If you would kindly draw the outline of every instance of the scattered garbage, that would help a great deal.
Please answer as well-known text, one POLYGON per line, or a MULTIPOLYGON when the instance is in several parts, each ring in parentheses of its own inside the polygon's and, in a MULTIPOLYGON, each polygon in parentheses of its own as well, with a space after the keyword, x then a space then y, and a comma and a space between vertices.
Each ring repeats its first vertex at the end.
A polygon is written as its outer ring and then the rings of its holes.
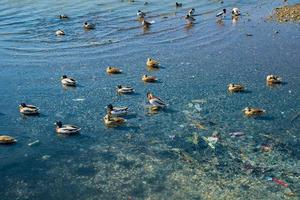
POLYGON ((243 132, 231 132, 233 133, 229 133, 229 134, 232 138, 244 136, 246 134, 243 132))
POLYGON ((272 179, 272 177, 268 177, 267 179, 268 181, 272 181, 284 187, 288 187, 289 185, 285 182, 284 181, 273 177, 272 179))

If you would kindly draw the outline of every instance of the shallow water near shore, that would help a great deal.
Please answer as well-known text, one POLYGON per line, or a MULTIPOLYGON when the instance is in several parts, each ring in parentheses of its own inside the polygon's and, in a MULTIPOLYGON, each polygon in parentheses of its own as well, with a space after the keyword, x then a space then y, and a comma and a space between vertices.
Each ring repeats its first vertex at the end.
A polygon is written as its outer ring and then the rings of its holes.
MULTIPOLYGON (((300 188, 299 138, 300 106, 299 100, 300 46, 299 24, 289 23, 281 24, 265 20, 275 7, 286 5, 281 1, 226 1, 222 4, 218 1, 182 1, 184 7, 176 9, 173 1, 151 1, 146 5, 141 1, 132 2, 112 0, 106 1, 61 1, 57 2, 28 0, 22 1, 3 0, 0 5, 0 135, 11 135, 19 141, 11 146, 0 146, 0 188, 1 200, 13 199, 266 199, 299 198, 300 188), (106 128, 101 120, 105 113, 105 106, 110 103, 114 105, 129 106, 130 112, 127 125, 117 128, 106 128), (151 115, 146 107, 146 94, 149 90, 169 103, 168 108, 151 115), (79 135, 69 137, 56 135, 53 123, 58 120, 82 127, 79 135), (216 23, 215 14, 223 8, 239 7, 243 15, 235 22, 228 13, 222 24, 216 23), (22 117, 17 109, 21 101, 38 106, 41 112, 40 116, 22 117), (245 118, 241 110, 247 106, 263 108, 268 112, 260 118, 245 118), (148 21, 156 21, 149 30, 144 30, 136 18, 137 10, 146 11, 148 21), (64 73, 77 79, 79 85, 75 88, 62 88, 60 78, 64 73), (284 84, 268 87, 264 79, 269 73, 283 77, 284 84), (231 94, 227 93, 227 85, 232 82, 244 84, 247 92, 231 94), (117 95, 115 87, 119 84, 135 87, 135 95, 117 95), (148 56, 160 60, 161 66, 160 70, 149 71, 145 65, 148 56), (193 26, 187 25, 183 17, 192 6, 196 9, 196 20, 193 26), (202 139, 217 132, 221 139, 212 148, 202 139), (140 80, 143 74, 154 75, 159 79, 159 83, 145 84, 140 80), (119 66, 124 73, 110 76, 105 73, 106 66, 119 66), (96 23, 96 30, 85 31, 82 27, 84 20, 96 23), (288 188, 269 180, 269 176, 288 182, 288 188), (60 37, 54 36, 57 29, 63 29, 67 35, 60 37), (58 14, 66 14, 71 17, 67 20, 57 19, 58 14), (231 132, 244 132, 242 137, 230 137, 231 132), (32 146, 27 145, 37 140, 40 141, 32 146), (264 147, 271 147, 271 151, 266 151, 264 147)), ((288 1, 292 4, 298 1, 288 1)))

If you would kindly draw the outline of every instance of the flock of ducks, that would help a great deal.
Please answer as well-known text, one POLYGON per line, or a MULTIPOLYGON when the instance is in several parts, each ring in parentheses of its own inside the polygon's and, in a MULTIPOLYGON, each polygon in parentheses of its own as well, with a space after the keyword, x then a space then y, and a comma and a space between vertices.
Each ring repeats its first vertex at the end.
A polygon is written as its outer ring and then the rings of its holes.
MULTIPOLYGON (((120 117, 128 114, 128 107, 124 106, 120 107, 114 107, 111 103, 105 108, 107 109, 106 114, 103 118, 104 124, 109 127, 114 127, 126 123, 126 119, 120 117)), ((78 133, 81 129, 74 125, 66 124, 64 125, 60 120, 55 123, 56 128, 55 129, 56 133, 69 135, 78 133)), ((165 108, 167 105, 162 99, 156 96, 152 93, 148 92, 146 96, 149 103, 151 111, 156 111, 160 109, 165 108)), ((19 104, 19 110, 21 114, 26 115, 39 115, 40 112, 38 107, 24 103, 19 104)), ((259 108, 252 108, 246 107, 243 111, 246 116, 258 116, 263 114, 267 111, 259 108)), ((61 78, 61 85, 68 87, 76 87, 77 83, 75 79, 64 74, 61 78)), ((127 86, 118 85, 116 89, 118 93, 123 94, 128 94, 134 92, 134 88, 127 86)), ((242 92, 246 89, 244 86, 237 84, 228 84, 228 92, 242 92)), ((139 10, 137 13, 137 15, 142 23, 143 27, 148 28, 152 23, 145 20, 146 13, 139 10)), ((1 135, 0 138, 0 144, 11 144, 17 141, 13 137, 5 135, 1 135)), ((266 79, 268 84, 276 84, 281 83, 281 78, 275 75, 268 75, 266 79)), ((159 68, 159 62, 151 58, 147 58, 146 65, 150 68, 159 68)), ((141 77, 142 81, 150 83, 156 82, 158 79, 153 76, 149 76, 145 74, 141 77)), ((112 74, 119 74, 123 71, 116 67, 107 67, 106 72, 111 75, 112 74)), ((193 16, 195 12, 194 7, 188 11, 188 13, 184 18, 190 21, 194 21, 195 20, 193 16)), ((90 30, 95 28, 95 24, 86 22, 82 25, 84 29, 90 30)), ((232 8, 232 16, 239 16, 240 12, 238 8, 232 8)), ((223 18, 226 14, 226 9, 221 10, 223 11, 216 15, 217 18, 223 18)), ((64 31, 59 29, 55 32, 57 36, 62 35, 66 35, 64 31)), ((66 15, 59 15, 59 19, 67 19, 70 18, 66 15)), ((176 7, 182 7, 182 3, 176 2, 176 7)))

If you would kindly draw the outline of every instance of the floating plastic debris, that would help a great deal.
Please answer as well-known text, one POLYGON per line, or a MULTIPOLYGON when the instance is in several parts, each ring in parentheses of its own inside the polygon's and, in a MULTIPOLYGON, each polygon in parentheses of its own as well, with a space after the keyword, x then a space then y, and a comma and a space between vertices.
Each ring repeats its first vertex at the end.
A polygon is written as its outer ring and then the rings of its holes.
POLYGON ((198 112, 202 111, 202 109, 199 104, 195 104, 195 108, 198 112))
POLYGON ((43 158, 41 159, 46 160, 48 159, 52 156, 48 155, 45 155, 41 157, 43 158))
POLYGON ((85 101, 85 98, 77 98, 75 99, 71 99, 74 101, 85 101))
POLYGON ((229 134, 232 138, 244 136, 246 134, 243 132, 231 132, 233 133, 229 133, 229 134))
POLYGON ((28 146, 32 146, 40 143, 40 141, 38 140, 36 140, 28 144, 28 146))
POLYGON ((202 137, 207 144, 213 149, 215 149, 215 145, 219 140, 218 132, 217 134, 216 132, 211 135, 213 136, 207 137, 202 137))
POLYGON ((203 104, 208 102, 204 99, 197 99, 190 101, 193 103, 200 103, 203 104))
POLYGON ((290 186, 285 182, 283 180, 277 179, 273 177, 272 179, 272 177, 268 177, 267 179, 268 181, 272 181, 276 183, 285 187, 286 187, 290 186))

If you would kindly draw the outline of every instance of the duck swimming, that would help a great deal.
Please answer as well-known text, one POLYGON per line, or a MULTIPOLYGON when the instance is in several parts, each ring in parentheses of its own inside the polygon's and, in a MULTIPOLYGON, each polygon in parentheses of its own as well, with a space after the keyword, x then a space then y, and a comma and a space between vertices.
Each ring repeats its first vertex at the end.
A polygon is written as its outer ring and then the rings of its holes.
POLYGON ((148 67, 158 68, 159 66, 159 62, 151 58, 148 58, 146 64, 148 67))
POLYGON ((120 68, 114 67, 107 67, 106 70, 107 73, 110 74, 117 74, 122 73, 122 70, 118 69, 120 68))
POLYGON ((270 84, 277 84, 281 83, 282 80, 281 77, 274 75, 268 75, 266 78, 267 83, 270 84))
POLYGON ((228 85, 228 91, 231 92, 240 92, 244 91, 244 86, 237 84, 232 84, 232 83, 228 85))
POLYGON ((147 82, 156 82, 157 80, 157 78, 153 76, 143 75, 142 77, 142 81, 147 82))
POLYGON ((85 22, 84 24, 84 28, 90 30, 95 28, 95 24, 89 23, 90 22, 85 22))
POLYGON ((119 93, 126 94, 134 92, 134 89, 131 87, 119 85, 117 87, 117 92, 119 93))
POLYGON ((69 135, 79 133, 79 131, 82 129, 78 127, 73 125, 68 125, 70 124, 63 125, 61 121, 58 121, 55 123, 56 127, 56 133, 61 134, 65 134, 69 135))
POLYGON ((119 116, 126 115, 128 111, 128 107, 123 106, 121 107, 115 107, 111 104, 107 105, 107 109, 109 113, 110 112, 112 116, 119 116))
POLYGON ((147 98, 150 104, 155 108, 163 108, 167 106, 167 104, 162 100, 158 97, 155 96, 150 92, 147 93, 147 98))
POLYGON ((19 106, 20 113, 26 115, 38 115, 39 113, 39 108, 35 107, 37 106, 31 105, 26 105, 25 103, 21 103, 19 106))
POLYGON ((55 33, 58 37, 59 36, 65 35, 65 32, 62 30, 58 29, 55 33))
POLYGON ((182 3, 180 3, 176 2, 175 5, 177 7, 182 7, 182 3))
POLYGON ((64 74, 61 78, 61 83, 65 86, 71 86, 75 87, 76 85, 76 80, 72 78, 68 77, 65 75, 64 74))
POLYGON ((123 118, 119 117, 112 117, 112 115, 110 111, 108 111, 108 112, 103 119, 104 120, 104 124, 109 127, 114 126, 116 126, 124 124, 127 121, 123 118))
POLYGON ((138 17, 143 18, 146 16, 146 13, 142 12, 143 11, 138 10, 137 15, 138 17))
POLYGON ((232 16, 239 16, 240 14, 240 12, 238 8, 233 8, 232 11, 232 16))
POLYGON ((0 144, 12 144, 17 142, 18 141, 13 138, 13 137, 5 135, 1 135, 0 138, 0 144))
POLYGON ((247 107, 243 109, 243 111, 245 115, 250 117, 253 116, 259 116, 265 114, 266 111, 262 109, 256 108, 251 108, 247 107))
POLYGON ((60 17, 58 18, 62 19, 66 19, 70 18, 66 15, 62 14, 58 16, 60 17))
POLYGON ((226 14, 226 9, 223 9, 222 12, 217 13, 216 17, 224 18, 226 14))

